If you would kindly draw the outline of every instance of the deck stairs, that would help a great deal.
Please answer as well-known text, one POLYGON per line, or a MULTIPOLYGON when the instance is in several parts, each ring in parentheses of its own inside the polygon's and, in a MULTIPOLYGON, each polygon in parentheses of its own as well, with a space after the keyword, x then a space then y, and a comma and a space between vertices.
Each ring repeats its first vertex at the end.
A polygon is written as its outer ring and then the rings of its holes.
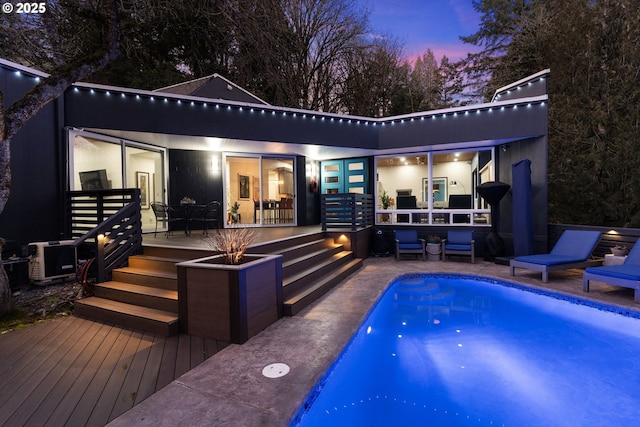
MULTIPOLYGON (((79 316, 165 336, 179 334, 178 312, 177 271, 175 263, 207 256, 211 253, 205 250, 164 246, 144 246, 144 254, 130 257, 128 267, 113 270, 112 281, 97 284, 94 289, 94 296, 75 301, 74 313, 79 316)), ((355 258, 352 252, 344 249, 343 245, 336 243, 322 233, 309 234, 262 244, 252 247, 248 252, 267 254, 281 254, 283 258, 284 315, 294 315, 319 298, 362 265, 362 259, 355 258)))

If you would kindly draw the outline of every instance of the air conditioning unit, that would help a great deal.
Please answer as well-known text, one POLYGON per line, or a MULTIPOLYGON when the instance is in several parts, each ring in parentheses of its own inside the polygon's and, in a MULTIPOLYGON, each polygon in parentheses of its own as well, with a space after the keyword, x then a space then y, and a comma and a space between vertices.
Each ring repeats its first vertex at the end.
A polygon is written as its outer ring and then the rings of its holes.
POLYGON ((36 284, 41 284, 55 280, 62 279, 67 279, 75 276, 76 272, 77 260, 76 248, 73 244, 74 240, 64 240, 62 241, 34 242, 28 245, 30 257, 29 266, 29 278, 36 284))

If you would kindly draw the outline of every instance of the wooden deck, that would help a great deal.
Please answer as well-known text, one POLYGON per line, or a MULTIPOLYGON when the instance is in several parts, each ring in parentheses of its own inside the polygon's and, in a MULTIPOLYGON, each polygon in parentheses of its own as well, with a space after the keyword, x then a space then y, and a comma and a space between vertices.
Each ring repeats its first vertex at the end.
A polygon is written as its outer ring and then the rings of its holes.
MULTIPOLYGON (((0 335, 0 426, 103 426, 167 385, 224 348, 227 343, 184 335, 166 337, 117 327, 73 316, 42 323, 23 330, 13 331, 0 335)), ((184 247, 207 247, 206 242, 198 234, 188 237, 177 233, 167 238, 160 232, 156 238, 152 233, 144 235, 143 244, 184 247)), ((319 231, 319 226, 306 227, 257 228, 256 242, 264 242, 319 231)))
POLYGON ((167 338, 120 328, 75 317, 70 317, 42 323, 23 330, 13 331, 0 335, 0 426, 36 425, 41 426, 102 426, 128 410, 225 347, 227 344, 211 340, 181 335, 167 338))

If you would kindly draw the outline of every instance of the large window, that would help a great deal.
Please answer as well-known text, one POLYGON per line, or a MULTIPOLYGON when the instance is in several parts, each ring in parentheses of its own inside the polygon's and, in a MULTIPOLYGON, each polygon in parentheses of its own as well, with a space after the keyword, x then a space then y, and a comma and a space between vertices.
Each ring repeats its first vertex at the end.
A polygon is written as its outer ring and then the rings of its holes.
POLYGON ((420 153, 376 157, 376 168, 377 184, 376 193, 377 207, 376 222, 380 224, 387 223, 403 223, 427 225, 489 225, 490 217, 488 209, 478 195, 476 189, 478 184, 494 179, 493 151, 489 149, 420 153))
POLYGON ((143 227, 143 231, 153 231, 155 227, 155 217, 150 207, 151 202, 156 201, 166 202, 165 197, 166 192, 164 166, 166 153, 164 149, 130 141, 108 137, 88 132, 69 130, 69 186, 71 190, 89 190, 135 188, 141 188, 141 211, 143 227))

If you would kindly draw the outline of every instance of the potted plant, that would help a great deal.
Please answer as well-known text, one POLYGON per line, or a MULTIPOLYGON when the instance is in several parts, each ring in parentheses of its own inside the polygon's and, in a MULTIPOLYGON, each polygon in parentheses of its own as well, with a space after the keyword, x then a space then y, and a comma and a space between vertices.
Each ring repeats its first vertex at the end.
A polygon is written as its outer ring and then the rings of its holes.
MULTIPOLYGON (((390 208, 391 204, 391 199, 387 192, 383 190, 382 195, 381 193, 380 200, 381 206, 383 210, 387 210, 390 208)), ((381 216, 382 222, 388 222, 389 218, 389 214, 385 213, 381 214, 381 216)))
POLYGON ((626 245, 618 244, 615 245, 615 246, 611 248, 611 253, 615 256, 623 256, 627 254, 627 249, 626 245))
POLYGON ((440 259, 441 249, 441 238, 436 235, 429 235, 427 238, 427 259, 433 261, 437 261, 440 259))
POLYGON ((221 230, 205 239, 215 255, 177 264, 178 276, 179 323, 181 331, 190 335, 204 337, 226 342, 243 343, 273 323, 282 316, 282 255, 252 254, 247 253, 254 235, 254 229, 248 228, 232 227, 221 230))
POLYGON ((241 222, 241 217, 238 211, 240 207, 239 203, 237 201, 232 205, 230 206, 229 211, 229 218, 228 223, 235 224, 241 222))

